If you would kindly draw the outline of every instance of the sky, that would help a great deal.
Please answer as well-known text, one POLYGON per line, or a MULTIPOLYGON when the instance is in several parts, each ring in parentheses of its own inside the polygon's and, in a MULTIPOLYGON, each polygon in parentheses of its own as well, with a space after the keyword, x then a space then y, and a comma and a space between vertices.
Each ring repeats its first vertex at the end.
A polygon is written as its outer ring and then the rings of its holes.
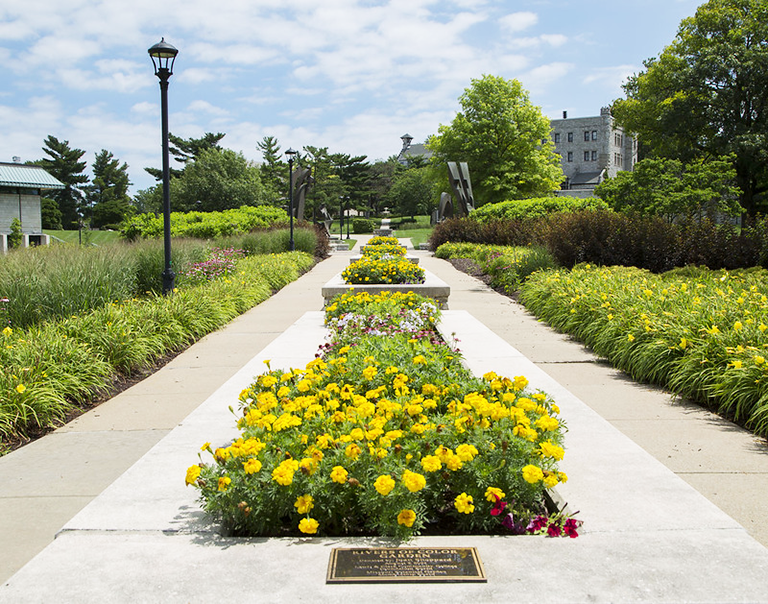
POLYGON ((147 50, 163 38, 179 50, 169 88, 169 130, 180 137, 200 137, 206 132, 226 132, 220 145, 241 152, 254 163, 262 160, 257 144, 267 135, 277 138, 283 151, 311 145, 376 161, 399 153, 403 133, 422 143, 457 114, 460 94, 485 73, 520 81, 534 103, 550 118, 591 116, 622 95, 621 84, 674 39, 681 19, 693 15, 701 0, 533 0, 527 1, 445 0, 0 0, 0 161, 41 159, 44 139, 50 134, 85 152, 89 167, 102 148, 128 164, 133 193, 156 183, 142 168, 161 167, 160 91, 147 50))

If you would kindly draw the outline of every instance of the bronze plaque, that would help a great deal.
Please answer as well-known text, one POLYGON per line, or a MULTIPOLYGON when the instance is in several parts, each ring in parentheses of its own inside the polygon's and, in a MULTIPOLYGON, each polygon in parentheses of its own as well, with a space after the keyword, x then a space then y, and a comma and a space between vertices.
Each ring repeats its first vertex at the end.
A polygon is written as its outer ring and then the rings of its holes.
POLYGON ((487 582, 482 563, 475 548, 433 547, 431 548, 334 548, 330 557, 326 583, 373 582, 487 582))

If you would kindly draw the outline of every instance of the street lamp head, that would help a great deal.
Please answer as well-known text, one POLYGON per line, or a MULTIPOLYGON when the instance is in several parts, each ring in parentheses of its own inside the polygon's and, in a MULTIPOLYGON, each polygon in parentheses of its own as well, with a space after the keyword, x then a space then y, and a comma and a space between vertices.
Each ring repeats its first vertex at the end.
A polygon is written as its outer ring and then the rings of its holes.
POLYGON ((155 74, 159 77, 163 76, 167 78, 173 73, 173 67, 178 50, 173 46, 165 42, 163 37, 160 42, 152 46, 148 51, 153 63, 155 74))
POLYGON ((289 163, 291 163, 294 161, 295 157, 298 153, 298 151, 294 150, 290 147, 289 149, 285 151, 285 154, 288 158, 289 163))

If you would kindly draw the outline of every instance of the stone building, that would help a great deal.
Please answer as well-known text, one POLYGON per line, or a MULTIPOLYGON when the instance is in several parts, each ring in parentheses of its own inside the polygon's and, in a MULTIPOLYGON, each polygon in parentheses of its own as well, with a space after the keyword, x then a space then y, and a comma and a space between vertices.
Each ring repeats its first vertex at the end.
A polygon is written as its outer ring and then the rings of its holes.
POLYGON ((17 157, 13 163, 0 162, 0 254, 8 250, 8 236, 11 232, 11 225, 14 219, 18 219, 21 224, 23 247, 49 244, 48 237, 42 233, 41 190, 62 189, 66 186, 49 174, 41 167, 21 164, 17 157))
POLYGON ((551 120, 552 138, 557 152, 561 157, 561 164, 566 180, 558 194, 579 197, 591 196, 594 188, 606 178, 615 176, 619 171, 632 171, 637 159, 637 139, 616 125, 608 107, 603 107, 599 116, 578 118, 567 118, 567 112, 563 112, 563 118, 551 120))

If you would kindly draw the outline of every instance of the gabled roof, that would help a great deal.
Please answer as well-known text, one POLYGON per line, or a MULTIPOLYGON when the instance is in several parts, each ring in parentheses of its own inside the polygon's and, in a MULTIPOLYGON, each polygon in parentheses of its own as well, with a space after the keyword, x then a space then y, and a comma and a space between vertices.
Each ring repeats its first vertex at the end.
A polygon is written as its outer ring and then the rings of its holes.
POLYGON ((5 186, 25 188, 50 189, 64 189, 65 185, 45 171, 42 167, 22 164, 0 162, 0 186, 5 186))

